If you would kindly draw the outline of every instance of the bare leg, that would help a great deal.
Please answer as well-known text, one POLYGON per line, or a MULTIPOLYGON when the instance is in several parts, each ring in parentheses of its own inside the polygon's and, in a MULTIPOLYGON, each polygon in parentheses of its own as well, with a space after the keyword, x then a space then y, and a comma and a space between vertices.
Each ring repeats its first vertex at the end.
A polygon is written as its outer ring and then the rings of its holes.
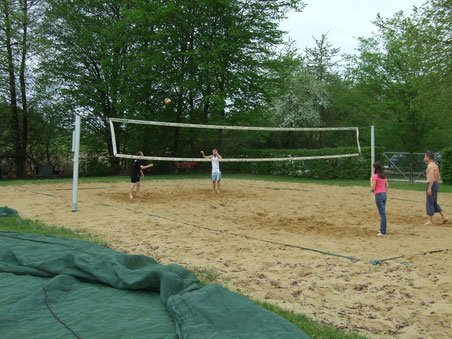
POLYGON ((215 182, 212 182, 212 193, 215 193, 216 189, 215 184, 215 182))
POLYGON ((220 181, 218 181, 217 184, 217 193, 220 193, 220 181))
POLYGON ((442 218, 442 224, 444 224, 448 222, 448 218, 445 216, 444 212, 440 212, 440 214, 442 218))
POLYGON ((137 182, 136 185, 137 189, 136 187, 136 195, 140 194, 139 193, 140 187, 140 182, 137 182))
POLYGON ((134 198, 133 197, 132 192, 133 194, 133 189, 135 185, 135 183, 132 183, 130 187, 129 194, 130 199, 134 198))
POLYGON ((427 225, 431 225, 432 223, 432 216, 428 215, 428 219, 426 223, 424 224, 427 225))

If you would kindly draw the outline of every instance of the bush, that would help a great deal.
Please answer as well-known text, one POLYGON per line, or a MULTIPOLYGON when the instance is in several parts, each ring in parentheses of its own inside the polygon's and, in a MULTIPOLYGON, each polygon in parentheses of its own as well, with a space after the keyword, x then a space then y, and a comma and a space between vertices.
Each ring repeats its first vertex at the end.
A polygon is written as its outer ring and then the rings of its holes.
POLYGON ((441 171, 441 175, 443 183, 449 184, 452 185, 452 148, 447 148, 442 151, 441 171))
MULTIPOLYGON (((222 164, 224 172, 235 172, 255 174, 265 174, 295 176, 308 178, 325 179, 368 179, 370 175, 371 147, 363 147, 360 157, 329 159, 274 162, 226 163, 222 164)), ((333 149, 303 149, 281 150, 247 150, 240 154, 231 154, 223 155, 229 158, 235 157, 240 158, 272 158, 283 157, 335 155, 355 153, 357 148, 335 148, 333 149)), ((383 153, 381 148, 376 148, 376 155, 383 153)))
POLYGON ((112 168, 110 163, 107 158, 99 157, 92 157, 80 160, 80 176, 107 176, 112 174, 115 169, 116 168, 112 168))

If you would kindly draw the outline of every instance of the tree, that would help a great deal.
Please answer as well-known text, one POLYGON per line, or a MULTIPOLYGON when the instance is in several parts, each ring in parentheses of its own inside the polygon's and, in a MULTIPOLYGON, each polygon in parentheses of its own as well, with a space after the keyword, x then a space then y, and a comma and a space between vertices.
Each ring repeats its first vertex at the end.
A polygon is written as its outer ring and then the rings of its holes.
POLYGON ((417 33, 413 38, 413 45, 422 60, 422 85, 419 94, 419 101, 421 109, 428 115, 428 119, 429 127, 426 132, 425 137, 425 144, 427 148, 439 150, 452 144, 452 108, 450 104, 452 100, 452 2, 449 0, 429 0, 421 9, 416 9, 413 19, 418 27, 417 33))
POLYGON ((27 156, 28 134, 28 118, 29 112, 27 82, 27 71, 31 49, 33 48, 33 41, 30 37, 34 29, 34 25, 39 18, 36 14, 36 8, 40 1, 26 0, 2 0, 0 7, 0 30, 2 33, 0 37, 0 59, 5 68, 0 68, 0 72, 2 77, 7 79, 8 89, 2 87, 0 90, 8 98, 11 118, 10 125, 13 132, 10 141, 13 146, 13 153, 11 156, 15 158, 16 168, 16 176, 20 178, 25 177, 25 164, 27 156))
MULTIPOLYGON (((112 147, 108 129, 104 120, 109 117, 123 117, 184 122, 231 123, 256 119, 258 110, 265 101, 269 88, 266 84, 267 75, 274 63, 269 61, 274 54, 274 47, 281 42, 283 32, 278 30, 278 20, 282 19, 289 8, 302 9, 302 1, 236 0, 213 1, 208 0, 192 1, 178 0, 149 2, 144 0, 126 1, 78 0, 67 2, 56 0, 47 0, 47 19, 43 28, 47 34, 47 44, 43 50, 41 67, 43 74, 51 75, 54 85, 59 84, 59 93, 73 104, 73 108, 84 111, 91 131, 107 144, 110 154, 112 147), (167 106, 162 105, 164 97, 172 97, 173 103, 167 106)), ((201 142, 195 132, 184 132, 174 129, 172 139, 161 129, 149 134, 148 129, 128 128, 119 128, 117 136, 118 150, 132 150, 142 146, 150 149, 145 153, 169 152, 173 154, 193 152, 198 149, 201 142), (131 132, 135 138, 131 140, 131 132)), ((217 133, 215 143, 220 147, 223 134, 217 133)))
POLYGON ((333 46, 328 40, 327 33, 321 35, 320 39, 313 38, 315 42, 315 47, 311 48, 306 47, 305 50, 304 60, 306 67, 308 71, 315 75, 316 79, 320 81, 326 81, 330 76, 333 72, 333 68, 338 65, 339 61, 335 60, 335 59, 340 51, 340 48, 333 47, 333 46))
POLYGON ((407 17, 401 12, 388 19, 384 19, 378 16, 375 22, 379 32, 372 37, 360 39, 359 55, 355 60, 354 67, 350 68, 355 89, 360 97, 359 109, 366 117, 367 123, 377 125, 380 143, 388 149, 395 149, 413 152, 433 148, 439 149, 449 144, 452 140, 446 127, 451 121, 451 109, 449 104, 451 97, 450 55, 451 51, 447 43, 450 39, 450 1, 431 0, 422 9, 415 9, 413 17, 407 17))
POLYGON ((320 107, 325 107, 328 103, 328 97, 325 85, 315 79, 313 75, 304 71, 298 71, 295 76, 291 79, 290 85, 290 90, 276 99, 274 105, 275 119, 279 126, 284 127, 301 127, 320 126, 322 123, 320 113, 320 107))

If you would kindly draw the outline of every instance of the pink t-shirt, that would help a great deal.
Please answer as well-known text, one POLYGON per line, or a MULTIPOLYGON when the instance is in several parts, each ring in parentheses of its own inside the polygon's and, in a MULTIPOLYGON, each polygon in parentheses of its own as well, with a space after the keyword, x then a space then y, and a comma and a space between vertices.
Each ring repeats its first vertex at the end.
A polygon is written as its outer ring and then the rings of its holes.
POLYGON ((387 178, 383 179, 382 179, 377 175, 379 174, 374 174, 371 180, 376 182, 374 190, 374 194, 383 193, 387 192, 386 191, 385 183, 386 183, 387 178))

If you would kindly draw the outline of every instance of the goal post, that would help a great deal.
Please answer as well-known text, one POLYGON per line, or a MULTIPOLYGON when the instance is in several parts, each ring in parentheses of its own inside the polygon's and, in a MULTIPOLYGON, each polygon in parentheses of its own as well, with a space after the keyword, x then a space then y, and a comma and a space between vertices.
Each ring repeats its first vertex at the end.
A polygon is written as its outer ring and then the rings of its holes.
POLYGON ((109 122, 111 133, 113 148, 113 154, 115 157, 129 159, 140 159, 154 161, 174 161, 185 162, 183 161, 211 162, 211 159, 200 158, 174 157, 148 156, 141 156, 117 153, 115 132, 113 123, 123 123, 170 127, 179 127, 205 129, 228 130, 257 131, 297 132, 345 131, 355 131, 358 153, 315 156, 275 157, 276 158, 228 158, 218 159, 222 162, 269 162, 303 160, 332 159, 350 157, 358 157, 361 153, 361 149, 359 141, 359 127, 297 127, 293 128, 285 127, 268 127, 238 126, 212 125, 152 121, 114 118, 109 118, 109 122))

